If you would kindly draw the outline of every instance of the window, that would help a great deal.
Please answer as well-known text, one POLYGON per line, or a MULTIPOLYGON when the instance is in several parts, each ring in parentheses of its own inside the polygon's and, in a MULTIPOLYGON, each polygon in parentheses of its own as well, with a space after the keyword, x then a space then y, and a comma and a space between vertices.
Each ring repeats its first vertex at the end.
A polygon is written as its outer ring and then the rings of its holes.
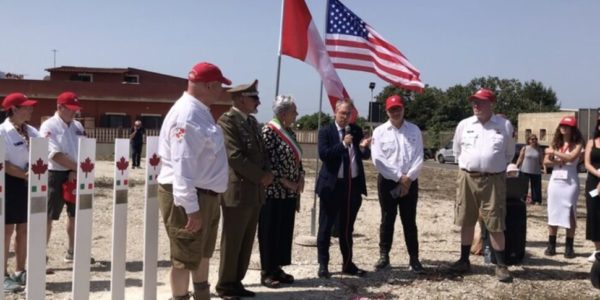
POLYGON ((525 132, 525 141, 527 141, 528 140, 530 135, 532 134, 532 130, 530 129, 526 129, 525 132))
POLYGON ((540 129, 539 136, 540 141, 545 141, 546 139, 547 132, 546 129, 540 129))
POLYGON ((147 129, 160 129, 163 119, 161 115, 157 114, 143 114, 139 117, 142 122, 142 126, 147 129))
POLYGON ((139 75, 131 74, 125 74, 123 80, 123 84, 139 84, 139 75))
POLYGON ((100 122, 100 127, 109 128, 128 128, 131 126, 130 117, 128 116, 124 113, 115 113, 107 112, 101 117, 100 122))
POLYGON ((93 82, 93 74, 85 73, 78 73, 76 74, 72 74, 70 78, 70 81, 74 81, 89 82, 93 82))

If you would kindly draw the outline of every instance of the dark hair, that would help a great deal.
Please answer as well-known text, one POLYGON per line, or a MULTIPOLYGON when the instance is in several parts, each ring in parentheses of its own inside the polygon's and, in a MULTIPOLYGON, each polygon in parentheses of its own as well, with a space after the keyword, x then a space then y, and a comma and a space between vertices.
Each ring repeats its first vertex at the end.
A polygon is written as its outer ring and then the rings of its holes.
POLYGON ((551 145, 556 149, 561 149, 565 142, 563 136, 560 131, 560 127, 563 126, 570 127, 571 129, 571 138, 569 142, 572 144, 583 144, 583 137, 580 131, 577 127, 568 126, 564 125, 559 125, 556 130, 554 135, 553 140, 551 145))
POLYGON ((593 137, 594 139, 600 137, 600 128, 599 130, 600 124, 600 118, 597 119, 597 120, 595 129, 593 137))

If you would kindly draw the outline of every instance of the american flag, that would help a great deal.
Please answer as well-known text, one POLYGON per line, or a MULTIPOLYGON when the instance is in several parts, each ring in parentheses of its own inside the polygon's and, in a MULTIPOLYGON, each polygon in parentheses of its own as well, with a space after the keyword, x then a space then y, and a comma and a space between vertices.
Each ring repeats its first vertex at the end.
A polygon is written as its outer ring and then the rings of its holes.
POLYGON ((388 42, 360 18, 337 0, 329 0, 327 10, 326 43, 327 51, 333 62, 335 68, 369 72, 377 74, 380 78, 394 85, 410 90, 421 92, 424 86, 419 77, 420 73, 397 48, 388 42))

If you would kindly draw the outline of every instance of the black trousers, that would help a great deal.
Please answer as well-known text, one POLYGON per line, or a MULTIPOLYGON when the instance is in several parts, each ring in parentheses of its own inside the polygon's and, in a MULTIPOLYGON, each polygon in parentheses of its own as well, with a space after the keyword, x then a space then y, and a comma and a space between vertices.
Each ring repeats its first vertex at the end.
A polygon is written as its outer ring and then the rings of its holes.
POLYGON ((265 275, 275 273, 279 270, 280 266, 291 265, 291 256, 296 204, 297 199, 295 198, 267 198, 265 203, 261 209, 258 227, 258 236, 261 266, 261 269, 265 275))
POLYGON ((532 174, 528 173, 520 172, 520 176, 525 177, 528 179, 531 186, 531 192, 532 202, 540 204, 542 203, 542 190, 541 192, 542 184, 542 175, 540 174, 532 174))
POLYGON ((142 150, 142 145, 144 144, 131 144, 131 149, 132 163, 132 167, 140 167, 141 154, 142 150))
POLYGON ((418 259, 419 246, 418 243, 418 231, 416 223, 416 212, 418 197, 418 180, 413 181, 406 196, 395 198, 391 196, 390 191, 396 187, 397 183, 391 180, 386 179, 380 175, 378 177, 378 193, 381 212, 380 237, 380 253, 384 254, 388 254, 390 250, 393 242, 394 228, 397 213, 399 211, 403 229, 406 246, 411 259, 418 259))
POLYGON ((349 268, 354 265, 352 263, 353 250, 352 252, 353 241, 352 236, 355 222, 362 200, 358 185, 360 181, 356 178, 349 182, 343 179, 338 179, 334 190, 323 191, 320 196, 319 226, 317 239, 318 257, 319 264, 328 265, 330 257, 329 251, 332 227, 337 219, 337 224, 339 231, 339 244, 343 259, 343 269, 349 268))

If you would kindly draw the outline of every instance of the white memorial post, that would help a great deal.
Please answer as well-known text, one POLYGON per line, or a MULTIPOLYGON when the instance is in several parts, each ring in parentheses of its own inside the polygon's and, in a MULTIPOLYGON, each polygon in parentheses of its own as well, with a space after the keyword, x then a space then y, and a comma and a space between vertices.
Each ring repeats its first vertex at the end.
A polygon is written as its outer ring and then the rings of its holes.
MULTIPOLYGON (((4 202, 5 196, 5 144, 4 139, 0 139, 0 232, 5 232, 5 200, 4 202)), ((0 241, 0 265, 2 271, 5 267, 4 264, 4 241, 3 237, 0 241)), ((4 293, 0 293, 0 300, 4 300, 4 293)))
POLYGON ((96 159, 95 160, 96 148, 96 140, 88 138, 79 138, 79 148, 77 160, 77 197, 75 223, 75 237, 73 275, 72 286, 72 299, 88 299, 90 286, 90 266, 93 216, 93 202, 95 171, 96 159))
POLYGON ((124 300, 125 286, 126 258, 127 234, 127 214, 128 192, 128 186, 129 178, 128 174, 129 166, 129 161, 130 139, 115 139, 114 189, 112 241, 111 283, 111 299, 116 300, 124 300))
POLYGON ((146 139, 146 174, 144 220, 144 247, 143 270, 143 295, 142 299, 149 300, 155 300, 157 292, 156 288, 157 282, 158 241, 158 225, 159 221, 158 212, 158 203, 157 192, 158 188, 157 177, 160 171, 160 158, 158 155, 158 137, 149 135, 146 139))
POLYGON ((48 174, 48 141, 46 138, 30 138, 29 166, 28 173, 28 216, 27 239, 27 274, 26 291, 27 299, 45 299, 46 279, 46 250, 47 228, 48 174))

